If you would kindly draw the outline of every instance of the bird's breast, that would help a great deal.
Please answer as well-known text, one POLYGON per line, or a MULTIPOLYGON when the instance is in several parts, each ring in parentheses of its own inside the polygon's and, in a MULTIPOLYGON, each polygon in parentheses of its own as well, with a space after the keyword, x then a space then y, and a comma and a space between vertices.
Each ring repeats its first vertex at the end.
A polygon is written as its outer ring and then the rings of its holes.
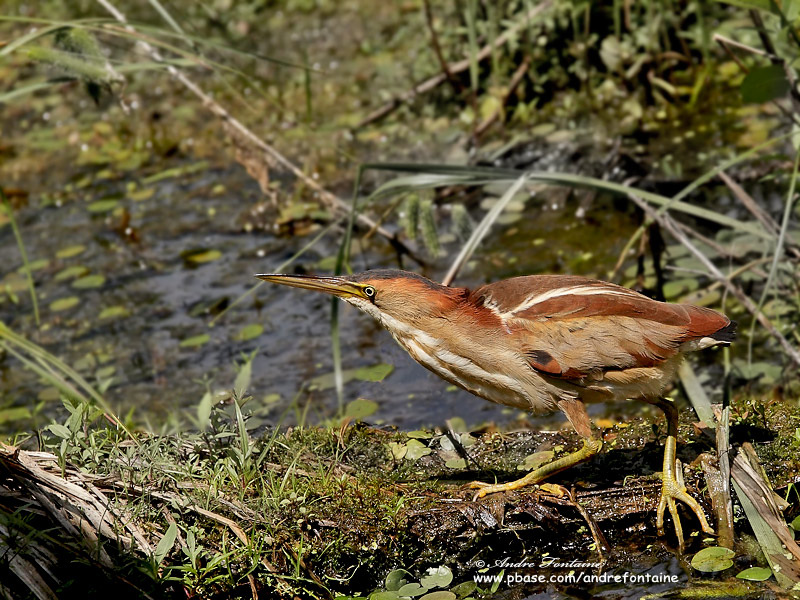
POLYGON ((445 320, 437 326, 415 327, 384 314, 380 319, 382 324, 415 361, 447 381, 489 401, 542 414, 555 410, 555 398, 545 391, 546 383, 528 368, 511 348, 505 348, 499 343, 487 344, 486 340, 499 341, 495 338, 483 336, 476 331, 452 335, 445 320))

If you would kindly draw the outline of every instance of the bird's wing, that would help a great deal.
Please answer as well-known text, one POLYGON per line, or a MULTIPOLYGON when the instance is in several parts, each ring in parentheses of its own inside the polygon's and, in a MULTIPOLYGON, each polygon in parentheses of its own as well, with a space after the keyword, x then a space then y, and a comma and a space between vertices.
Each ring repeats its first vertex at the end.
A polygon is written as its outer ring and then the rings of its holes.
POLYGON ((631 290, 610 283, 578 277, 546 276, 531 276, 511 279, 485 286, 473 292, 473 298, 497 315, 509 334, 516 336, 529 364, 537 371, 561 378, 576 379, 601 372, 655 366, 674 356, 683 349, 696 349, 730 341, 732 333, 731 322, 724 315, 707 308, 658 302, 631 290))

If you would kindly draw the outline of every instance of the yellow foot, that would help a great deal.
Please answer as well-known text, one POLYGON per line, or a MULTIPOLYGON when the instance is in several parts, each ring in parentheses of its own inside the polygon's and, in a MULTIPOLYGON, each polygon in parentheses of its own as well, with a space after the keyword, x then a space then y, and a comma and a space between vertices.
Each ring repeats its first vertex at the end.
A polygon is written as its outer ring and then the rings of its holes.
POLYGON ((662 476, 662 489, 657 511, 657 530, 659 535, 664 535, 664 517, 665 509, 668 508, 676 531, 680 552, 684 552, 684 540, 682 527, 675 500, 680 500, 688 506, 696 515, 704 532, 712 535, 716 534, 709 524, 703 510, 695 499, 687 493, 682 474, 682 466, 679 460, 675 459, 674 466, 674 471, 666 470, 662 476))
MULTIPOLYGON (((585 439, 583 447, 579 450, 542 466, 538 468, 519 479, 511 482, 500 484, 492 484, 476 481, 470 483, 468 487, 478 490, 474 496, 473 501, 492 493, 516 490, 525 486, 537 484, 552 475, 584 461, 598 453, 602 447, 602 441, 597 439, 585 439)), ((567 492, 563 487, 545 483, 546 491, 560 496, 567 492)))
MULTIPOLYGON (((476 481, 470 483, 469 487, 473 489, 479 489, 473 497, 473 502, 491 493, 514 490, 531 484, 525 483, 520 483, 525 478, 504 484, 492 484, 476 481)), ((559 498, 569 495, 568 490, 561 485, 548 483, 544 483, 537 486, 539 489, 559 498)))
POLYGON ((539 475, 535 470, 522 478, 511 482, 500 484, 491 484, 478 481, 474 481, 469 484, 469 488, 478 490, 473 497, 473 501, 492 493, 511 491, 530 485, 536 484, 537 478, 532 475, 539 475))
POLYGON ((704 512, 696 500, 687 493, 683 480, 683 471, 682 466, 676 455, 676 450, 678 427, 678 412, 673 403, 663 399, 651 399, 647 402, 660 407, 664 411, 667 422, 667 437, 665 441, 662 474, 662 489, 657 510, 657 518, 656 522, 658 534, 664 536, 664 511, 668 508, 673 521, 681 554, 684 550, 684 540, 682 527, 676 505, 676 500, 683 502, 695 513, 704 532, 714 536, 714 531, 708 523, 704 512))

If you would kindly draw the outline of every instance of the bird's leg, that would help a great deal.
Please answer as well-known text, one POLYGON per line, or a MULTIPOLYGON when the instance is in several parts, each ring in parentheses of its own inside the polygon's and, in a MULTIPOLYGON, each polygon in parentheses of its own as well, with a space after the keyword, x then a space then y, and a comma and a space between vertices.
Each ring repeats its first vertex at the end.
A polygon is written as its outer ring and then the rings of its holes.
POLYGON ((476 481, 469 484, 471 488, 478 489, 474 499, 486 496, 491 493, 515 490, 525 486, 539 483, 550 476, 587 460, 599 452, 602 448, 602 440, 593 438, 585 438, 583 448, 542 466, 538 468, 519 479, 511 482, 500 484, 492 484, 476 481))
POLYGON ((557 403, 559 409, 563 412, 575 429, 584 439, 584 444, 581 449, 542 466, 532 471, 522 478, 505 484, 489 484, 481 482, 471 482, 470 487, 480 490, 475 494, 475 499, 482 497, 490 493, 515 490, 528 485, 537 484, 552 475, 585 461, 601 451, 603 443, 601 439, 593 436, 590 420, 584 403, 578 398, 562 398, 557 403))
POLYGON ((664 535, 664 515, 667 507, 672 518, 678 540, 680 553, 684 551, 684 543, 683 532, 675 500, 679 500, 687 505, 696 515, 704 532, 713 535, 714 531, 708 523, 704 511, 693 497, 689 495, 683 482, 682 466, 676 457, 676 442, 678 426, 678 411, 672 402, 662 399, 646 401, 663 409, 667 422, 667 435, 664 451, 662 481, 662 489, 657 510, 657 530, 659 535, 664 535))

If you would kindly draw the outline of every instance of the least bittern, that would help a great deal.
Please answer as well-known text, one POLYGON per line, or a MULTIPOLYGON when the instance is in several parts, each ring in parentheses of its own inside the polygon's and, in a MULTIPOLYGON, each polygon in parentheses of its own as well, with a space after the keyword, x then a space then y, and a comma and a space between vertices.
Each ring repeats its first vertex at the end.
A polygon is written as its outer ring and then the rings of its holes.
POLYGON ((602 449, 602 440, 593 434, 585 403, 640 399, 663 408, 667 421, 661 493, 657 511, 657 530, 663 536, 664 509, 669 508, 681 550, 683 546, 683 534, 675 500, 683 501, 696 515, 704 532, 714 534, 700 505, 686 490, 676 463, 677 409, 661 396, 685 353, 733 341, 736 324, 722 314, 708 308, 658 302, 629 289, 609 283, 575 276, 544 275, 517 277, 473 289, 444 287, 416 274, 397 270, 375 270, 349 276, 325 277, 302 275, 266 274, 256 276, 270 282, 333 294, 377 319, 415 360, 447 381, 488 400, 541 415, 560 409, 585 441, 581 449, 534 470, 515 482, 499 484, 472 482, 477 497, 539 483, 547 477, 590 458, 602 449))

